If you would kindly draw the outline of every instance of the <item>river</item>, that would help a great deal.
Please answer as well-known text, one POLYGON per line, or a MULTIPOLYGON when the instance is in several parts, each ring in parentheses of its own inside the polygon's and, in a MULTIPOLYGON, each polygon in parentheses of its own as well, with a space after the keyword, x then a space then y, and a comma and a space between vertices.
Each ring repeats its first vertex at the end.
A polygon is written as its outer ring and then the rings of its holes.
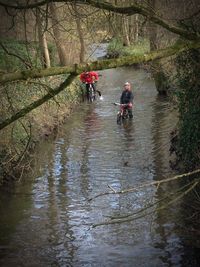
POLYGON ((163 210, 158 208, 162 205, 159 201, 167 194, 176 190, 179 186, 177 182, 158 187, 154 186, 149 186, 128 194, 106 195, 88 201, 98 194, 112 190, 121 190, 175 175, 169 167, 169 134, 176 124, 176 114, 167 98, 158 96, 156 90, 154 82, 145 71, 131 67, 103 71, 97 88, 103 92, 104 101, 97 101, 93 104, 81 103, 55 138, 42 143, 37 152, 33 170, 19 181, 13 189, 1 191, 0 200, 0 266, 93 266, 198 266, 196 265, 184 265, 185 262, 195 261, 195 256, 183 237, 182 230, 184 223, 182 217, 181 200, 163 210), (127 121, 121 125, 116 124, 117 107, 111 104, 119 100, 124 81, 131 81, 134 97, 134 117, 132 121, 127 121), (145 207, 154 201, 158 201, 152 214, 143 216, 139 219, 121 224, 105 225, 93 228, 92 225, 108 220, 109 216, 118 216, 131 213, 145 207))

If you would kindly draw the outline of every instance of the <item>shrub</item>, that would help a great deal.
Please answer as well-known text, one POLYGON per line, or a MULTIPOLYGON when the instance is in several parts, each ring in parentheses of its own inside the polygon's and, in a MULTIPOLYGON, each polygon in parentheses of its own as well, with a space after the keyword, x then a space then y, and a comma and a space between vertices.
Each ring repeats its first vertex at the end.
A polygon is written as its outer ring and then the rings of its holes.
POLYGON ((199 74, 200 50, 192 50, 190 51, 184 52, 179 55, 176 60, 177 68, 177 81, 178 89, 176 93, 178 104, 179 116, 178 137, 177 148, 177 152, 181 159, 185 164, 188 169, 196 167, 200 161, 200 98, 200 79, 199 74))

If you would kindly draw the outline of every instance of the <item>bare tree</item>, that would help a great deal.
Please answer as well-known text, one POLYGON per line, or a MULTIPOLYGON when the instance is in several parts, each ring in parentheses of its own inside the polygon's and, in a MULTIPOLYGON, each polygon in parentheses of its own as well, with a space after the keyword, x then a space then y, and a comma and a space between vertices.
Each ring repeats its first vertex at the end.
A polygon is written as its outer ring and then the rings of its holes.
POLYGON ((55 41, 58 53, 61 66, 64 66, 68 64, 66 48, 65 47, 64 41, 61 34, 59 26, 59 20, 57 11, 55 3, 54 4, 53 2, 49 4, 51 15, 52 24, 53 32, 55 39, 55 41))
POLYGON ((80 50, 80 62, 83 63, 85 58, 85 44, 83 35, 83 31, 81 25, 81 21, 80 14, 78 12, 77 3, 75 2, 73 6, 74 7, 75 15, 75 20, 77 28, 77 31, 80 42, 81 49, 80 50))
POLYGON ((50 58, 49 53, 47 41, 45 32, 43 28, 43 20, 41 16, 40 10, 38 8, 36 11, 36 20, 38 32, 39 46, 40 46, 41 56, 42 65, 46 68, 49 68, 51 66, 50 62, 50 58))
POLYGON ((130 44, 129 31, 128 29, 129 27, 129 22, 128 18, 124 15, 122 15, 122 28, 123 44, 127 46, 131 45, 130 44))

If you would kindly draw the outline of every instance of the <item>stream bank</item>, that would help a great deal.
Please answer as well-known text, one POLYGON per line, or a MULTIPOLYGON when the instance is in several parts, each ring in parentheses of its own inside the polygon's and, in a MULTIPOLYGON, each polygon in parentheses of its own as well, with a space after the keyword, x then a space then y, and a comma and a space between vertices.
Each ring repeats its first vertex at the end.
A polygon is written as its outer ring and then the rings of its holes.
MULTIPOLYGON (((78 76, 70 86, 69 86, 57 96, 35 109, 24 117, 15 122, 0 131, 0 157, 1 161, 0 170, 0 185, 9 183, 19 179, 23 174, 25 172, 31 170, 31 163, 34 157, 34 152, 39 142, 51 136, 56 136, 58 129, 66 120, 72 112, 79 104, 82 100, 82 93, 78 76)), ((7 103, 8 101, 7 96, 14 98, 13 103, 12 101, 13 110, 7 110, 1 117, 7 117, 11 116, 13 111, 17 108, 25 106, 41 97, 49 87, 54 88, 60 84, 65 78, 64 74, 60 77, 36 80, 33 82, 36 86, 29 87, 29 82, 16 83, 13 85, 8 85, 6 88, 6 92, 5 99, 1 99, 1 101, 7 103), (13 90, 17 88, 17 93, 13 90)))

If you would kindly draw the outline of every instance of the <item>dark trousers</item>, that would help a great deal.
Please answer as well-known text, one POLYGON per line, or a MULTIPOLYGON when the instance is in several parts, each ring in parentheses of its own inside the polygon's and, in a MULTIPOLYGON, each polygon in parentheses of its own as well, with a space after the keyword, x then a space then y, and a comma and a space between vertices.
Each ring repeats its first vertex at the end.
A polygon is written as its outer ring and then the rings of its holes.
POLYGON ((128 110, 129 118, 133 118, 133 115, 132 108, 128 108, 128 110))
MULTIPOLYGON (((88 82, 86 85, 86 95, 88 101, 89 99, 89 91, 90 85, 88 82)), ((92 89, 93 87, 94 92, 96 92, 95 83, 91 83, 92 89)))

